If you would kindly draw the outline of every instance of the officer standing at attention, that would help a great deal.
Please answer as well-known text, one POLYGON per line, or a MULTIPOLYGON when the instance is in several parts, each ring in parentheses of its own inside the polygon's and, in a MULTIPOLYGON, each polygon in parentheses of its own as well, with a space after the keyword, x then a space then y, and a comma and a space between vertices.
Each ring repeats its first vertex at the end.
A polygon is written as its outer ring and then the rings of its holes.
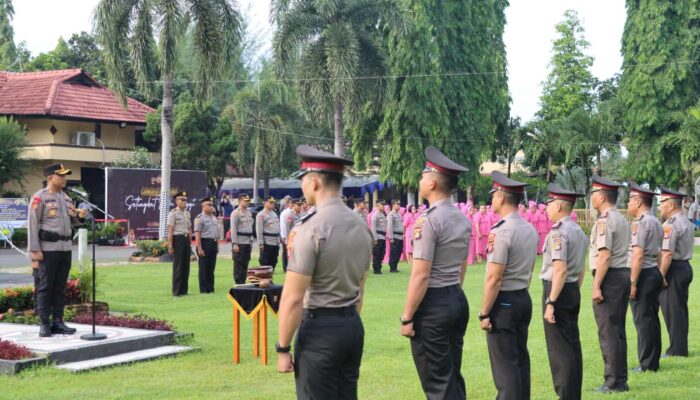
POLYGON ((398 273, 398 265, 403 249, 404 228, 402 216, 400 214, 401 203, 400 200, 392 200, 392 210, 387 217, 387 229, 386 227, 388 245, 390 246, 390 255, 389 259, 390 273, 398 273))
POLYGON ((386 217, 384 213, 384 200, 378 199, 375 205, 376 211, 371 220, 371 230, 373 237, 372 261, 374 274, 381 274, 382 263, 386 250, 386 217))
POLYGON ((627 210, 634 219, 630 224, 631 237, 629 245, 627 264, 630 269, 630 300, 633 317, 637 332, 637 350, 639 365, 633 371, 638 372, 658 370, 661 353, 661 329, 658 315, 659 309, 659 302, 658 298, 661 291, 663 278, 658 267, 658 257, 660 252, 663 230, 661 224, 651 211, 655 193, 641 187, 634 182, 630 182, 630 193, 627 210))
POLYGON ((590 238, 589 261, 593 274, 592 295, 594 316, 598 327, 598 336, 605 366, 604 371, 605 383, 596 390, 601 393, 622 392, 628 391, 627 348, 625 325, 631 285, 630 278, 630 271, 627 267, 627 252, 630 241, 630 226, 626 219, 615 207, 619 188, 623 185, 594 175, 591 192, 591 205, 600 214, 591 231, 590 238))
POLYGON ((406 300, 401 318, 401 334, 411 339, 412 354, 426 399, 466 399, 465 381, 461 373, 463 338, 466 331, 469 316, 468 303, 462 288, 467 263, 469 238, 471 233, 471 224, 463 213, 453 206, 450 197, 457 185, 459 174, 468 170, 464 167, 455 163, 434 147, 430 146, 425 149, 426 165, 419 182, 419 192, 421 197, 428 200, 430 208, 424 211, 416 221, 412 235, 413 249, 413 259, 406 300))
POLYGON ((282 263, 283 269, 286 273, 288 258, 286 247, 286 240, 288 235, 291 230, 291 226, 287 223, 290 222, 291 224, 292 216, 292 209, 294 200, 289 197, 290 196, 285 196, 285 202, 283 205, 284 208, 281 212, 279 217, 280 223, 279 227, 280 231, 280 238, 282 249, 282 263))
POLYGON ((233 274, 235 284, 244 284, 247 277, 247 270, 251 255, 251 246, 253 239, 253 218, 248 206, 250 202, 250 197, 246 194, 240 194, 238 198, 239 202, 238 208, 233 212, 231 222, 231 237, 234 269, 233 274))
POLYGON ((274 271, 278 261, 280 241, 280 222, 275 210, 276 199, 271 196, 265 200, 264 209, 257 214, 256 235, 260 250, 259 263, 262 266, 272 266, 274 271))
POLYGON ((196 247, 199 258, 198 262, 199 268, 199 285, 200 293, 214 293, 214 275, 218 250, 219 228, 219 223, 218 219, 214 214, 214 198, 210 197, 201 200, 202 212, 194 219, 194 227, 196 247))
POLYGON ((581 399, 581 392, 583 372, 582 355, 578 323, 581 296, 580 290, 585 274, 585 261, 587 244, 587 237, 581 228, 571 220, 570 215, 577 198, 583 195, 563 189, 557 185, 550 183, 548 187, 548 197, 546 210, 549 220, 554 223, 544 242, 542 270, 540 276, 543 282, 542 305, 544 324, 544 330, 554 389, 560 399, 581 399))
POLYGON ((538 248, 539 236, 534 227, 520 216, 518 209, 526 184, 508 178, 502 173, 495 171, 492 175, 491 205, 493 211, 503 218, 492 227, 487 240, 487 264, 481 311, 479 315, 482 330, 487 332, 486 336, 493 378, 498 392, 497 399, 530 399, 530 361, 527 345, 529 324, 532 316, 532 303, 528 290, 538 248))
POLYGON ((190 213, 186 210, 187 204, 187 193, 183 191, 175 194, 176 208, 170 211, 167 219, 168 233, 168 244, 169 254, 173 255, 172 296, 177 296, 188 295, 188 283, 190 268, 191 244, 192 233, 190 213))
POLYGON ((366 203, 364 199, 362 198, 356 198, 353 200, 354 204, 354 212, 367 224, 367 220, 365 212, 366 207, 366 203))
POLYGON ((660 206, 661 216, 665 221, 663 225, 663 237, 659 267, 664 278, 663 283, 663 288, 659 297, 661 308, 669 335, 670 344, 665 353, 666 356, 688 356, 688 331, 689 327, 688 304, 689 285, 693 277, 693 272, 689 262, 693 254, 694 237, 693 226, 682 212, 681 200, 686 194, 665 188, 661 188, 660 206))
POLYGON ((278 353, 278 372, 295 372, 297 399, 357 399, 357 386, 364 342, 364 328, 359 316, 372 246, 372 237, 368 228, 338 197, 345 167, 353 163, 349 160, 302 145, 296 149, 301 161, 301 170, 297 175, 301 180, 301 188, 306 198, 314 209, 297 224, 288 238, 290 258, 279 309, 279 338, 276 348, 278 353), (293 363, 290 352, 292 339, 297 331, 293 363))
POLYGON ((76 330, 65 325, 63 320, 65 301, 65 289, 71 266, 72 224, 77 224, 89 214, 86 209, 76 209, 71 199, 63 190, 66 186, 66 175, 73 173, 60 163, 49 165, 44 168, 44 175, 47 179, 47 187, 36 192, 32 197, 28 220, 28 251, 33 267, 37 266, 39 279, 36 291, 37 311, 41 322, 39 337, 49 337, 53 334, 74 334, 76 330))

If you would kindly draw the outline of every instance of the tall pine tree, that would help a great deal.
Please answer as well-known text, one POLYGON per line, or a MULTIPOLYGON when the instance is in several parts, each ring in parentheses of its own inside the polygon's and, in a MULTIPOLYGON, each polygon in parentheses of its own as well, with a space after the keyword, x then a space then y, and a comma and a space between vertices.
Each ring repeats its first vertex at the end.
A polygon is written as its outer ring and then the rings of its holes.
POLYGON ((623 70, 619 90, 619 99, 622 105, 630 152, 636 156, 628 161, 629 174, 635 179, 655 184, 674 186, 688 183, 682 172, 678 150, 668 146, 658 147, 658 140, 665 134, 678 131, 683 121, 678 115, 696 103, 700 90, 700 0, 651 0, 645 1, 627 0, 627 18, 622 39, 623 70))
POLYGON ((17 57, 16 47, 14 41, 14 32, 11 23, 11 21, 14 15, 14 9, 12 4, 12 0, 0 0, 0 70, 7 69, 14 63, 17 57))

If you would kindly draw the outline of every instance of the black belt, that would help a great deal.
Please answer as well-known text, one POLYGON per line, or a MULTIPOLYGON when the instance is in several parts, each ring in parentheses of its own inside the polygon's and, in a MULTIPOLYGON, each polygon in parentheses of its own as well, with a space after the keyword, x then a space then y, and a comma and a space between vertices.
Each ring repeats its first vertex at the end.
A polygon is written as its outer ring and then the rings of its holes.
POLYGON ((279 237, 279 233, 263 233, 263 236, 274 237, 279 237))
POLYGON ((64 241, 70 241, 72 240, 71 236, 62 236, 55 232, 52 232, 43 230, 39 230, 39 239, 43 241, 51 242, 64 241))
POLYGON ((521 294, 525 294, 529 293, 528 288, 522 288, 524 289, 510 290, 500 290, 499 294, 500 293, 513 294, 519 295, 521 294))
POLYGON ((386 232, 382 231, 377 231, 378 234, 382 235, 386 235, 386 232))
POLYGON ((178 237, 186 237, 189 235, 186 233, 184 234, 173 234, 173 236, 178 237))
POLYGON ((311 319, 319 317, 330 316, 352 316, 357 315, 356 306, 352 304, 352 306, 341 307, 337 308, 324 308, 308 309, 304 309, 304 318, 309 318, 311 319))
POLYGON ((405 233, 403 232, 394 232, 392 233, 402 235, 405 233))
POLYGON ((252 237, 253 235, 253 233, 249 233, 237 232, 237 235, 244 236, 252 237))
POLYGON ((214 238, 201 238, 202 241, 207 240, 211 241, 215 241, 218 239, 214 238))
MULTIPOLYGON (((624 267, 620 268, 608 268, 607 274, 608 273, 628 272, 631 270, 629 268, 624 267)), ((595 276, 595 273, 596 269, 594 269, 591 271, 593 276, 595 276)))

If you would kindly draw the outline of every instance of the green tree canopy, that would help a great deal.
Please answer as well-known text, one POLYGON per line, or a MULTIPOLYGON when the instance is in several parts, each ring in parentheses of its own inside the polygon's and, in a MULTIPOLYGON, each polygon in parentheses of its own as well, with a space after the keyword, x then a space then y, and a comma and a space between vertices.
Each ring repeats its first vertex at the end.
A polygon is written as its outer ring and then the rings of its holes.
POLYGON ((24 128, 12 118, 0 117, 0 141, 3 145, 0 148, 0 188, 5 184, 11 182, 15 182, 21 185, 26 174, 30 166, 30 160, 23 157, 22 156, 28 143, 26 139, 24 128))
POLYGON ((16 62, 17 56, 17 50, 14 41, 14 31, 11 22, 14 15, 14 9, 12 4, 12 0, 0 0, 0 70, 4 70, 7 69, 16 62))

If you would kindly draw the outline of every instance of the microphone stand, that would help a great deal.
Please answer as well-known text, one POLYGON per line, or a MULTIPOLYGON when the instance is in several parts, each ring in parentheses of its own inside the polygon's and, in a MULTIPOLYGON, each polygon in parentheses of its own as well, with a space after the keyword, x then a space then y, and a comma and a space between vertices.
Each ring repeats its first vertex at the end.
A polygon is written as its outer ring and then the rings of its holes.
MULTIPOLYGON (((96 332, 96 231, 96 226, 93 212, 91 221, 92 239, 92 307, 92 333, 84 334, 80 337, 83 340, 93 341, 106 339, 108 335, 96 332)), ((85 197, 80 194, 77 194, 80 199, 92 207, 104 213, 106 218, 110 218, 111 216, 89 201, 85 197)))

